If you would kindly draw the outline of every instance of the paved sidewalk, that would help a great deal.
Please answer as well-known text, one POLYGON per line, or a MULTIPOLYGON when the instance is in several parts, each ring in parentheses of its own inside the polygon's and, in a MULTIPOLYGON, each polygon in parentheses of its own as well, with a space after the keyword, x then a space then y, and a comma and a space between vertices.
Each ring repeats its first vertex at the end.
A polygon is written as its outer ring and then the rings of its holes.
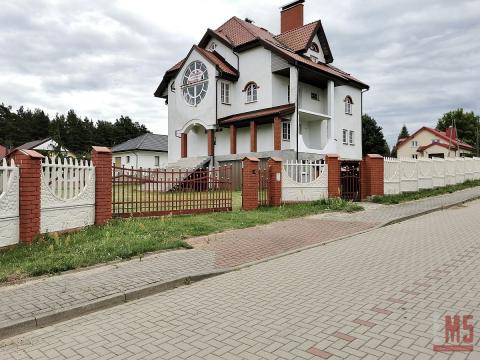
MULTIPOLYGON (((194 360, 249 359, 363 360, 378 359, 390 360, 459 359, 476 360, 480 358, 480 259, 479 218, 480 200, 468 204, 413 219, 263 263, 200 282, 38 330, 0 342, 0 360, 36 359, 69 359, 183 359, 194 360), (435 353, 432 346, 445 344, 444 318, 447 314, 473 315, 471 323, 475 327, 472 352, 435 353)), ((460 324, 460 336, 468 334, 460 324)))
POLYGON ((323 243, 373 228, 382 224, 472 199, 480 196, 480 187, 399 205, 385 206, 365 203, 366 210, 356 214, 331 213, 284 221, 248 229, 235 230, 190 240, 194 250, 180 250, 161 253, 127 261, 40 279, 27 281, 27 283, 0 287, 0 330, 12 324, 29 321, 35 326, 36 321, 40 324, 42 317, 50 314, 61 313, 66 310, 100 302, 115 296, 180 278, 197 274, 208 273, 252 262, 317 244, 323 243))

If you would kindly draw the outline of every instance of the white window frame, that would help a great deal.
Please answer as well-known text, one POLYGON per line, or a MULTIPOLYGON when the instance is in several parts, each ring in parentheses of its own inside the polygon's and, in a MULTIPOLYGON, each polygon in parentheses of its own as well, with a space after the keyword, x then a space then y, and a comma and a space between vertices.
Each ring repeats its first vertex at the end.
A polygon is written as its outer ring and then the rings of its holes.
POLYGON ((318 62, 318 58, 315 56, 314 55, 310 55, 310 58, 312 62, 317 63, 318 62))
POLYGON ((212 42, 209 47, 208 50, 213 52, 214 51, 216 50, 217 46, 218 45, 214 42, 212 42))
POLYGON ((418 154, 412 154, 412 158, 414 159, 418 159, 418 154))
POLYGON ((282 122, 282 141, 290 141, 291 137, 291 125, 289 121, 284 121, 286 122, 282 122))
POLYGON ((154 156, 154 165, 155 167, 159 167, 160 165, 160 156, 156 155, 158 156, 154 156))
POLYGON ((352 115, 353 107, 353 103, 350 96, 346 96, 344 101, 345 103, 345 114, 352 115))
POLYGON ((230 84, 225 82, 221 82, 221 103, 223 104, 230 105, 230 84))
POLYGON ((129 164, 130 162, 130 156, 126 156, 126 164, 129 164))
POLYGON ((411 145, 412 143, 412 147, 418 147, 418 141, 416 140, 412 140, 411 145))
POLYGON ((348 131, 347 129, 343 129, 342 132, 342 136, 343 144, 348 145, 348 131))
POLYGON ((354 136, 354 131, 352 130, 350 130, 348 136, 349 134, 349 144, 351 145, 355 145, 354 136))
POLYGON ((315 92, 311 92, 311 100, 318 101, 320 101, 319 96, 319 94, 315 92))
POLYGON ((246 103, 253 103, 258 101, 258 85, 255 83, 253 82, 249 84, 248 85, 245 90, 246 94, 246 103))

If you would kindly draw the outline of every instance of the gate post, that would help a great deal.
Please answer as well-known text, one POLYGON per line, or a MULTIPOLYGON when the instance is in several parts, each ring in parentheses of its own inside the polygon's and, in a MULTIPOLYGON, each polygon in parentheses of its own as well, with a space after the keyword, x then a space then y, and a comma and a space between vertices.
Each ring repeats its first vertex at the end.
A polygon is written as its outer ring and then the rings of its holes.
POLYGON ((15 164, 19 167, 19 241, 25 243, 31 243, 40 232, 41 200, 41 171, 43 155, 33 150, 17 150, 8 156, 14 160, 15 164))
POLYGON ((326 161, 328 168, 328 198, 335 198, 340 196, 340 163, 339 158, 337 154, 326 154, 326 161))
POLYGON ((384 195, 384 159, 381 155, 375 154, 367 154, 363 161, 364 165, 361 169, 365 171, 365 176, 361 175, 361 188, 366 190, 361 192, 365 197, 379 195, 381 196, 384 195))
POLYGON ((95 169, 95 224, 99 225, 108 222, 112 217, 112 153, 110 148, 98 146, 93 146, 92 148, 91 156, 95 169))
POLYGON ((244 210, 252 210, 257 209, 258 205, 259 178, 259 159, 252 157, 245 157, 242 162, 242 208, 244 210))
POLYGON ((273 157, 268 160, 268 174, 269 180, 268 184, 269 188, 269 195, 270 197, 269 202, 270 206, 281 206, 282 190, 282 177, 281 179, 282 171, 282 160, 279 158, 273 157))

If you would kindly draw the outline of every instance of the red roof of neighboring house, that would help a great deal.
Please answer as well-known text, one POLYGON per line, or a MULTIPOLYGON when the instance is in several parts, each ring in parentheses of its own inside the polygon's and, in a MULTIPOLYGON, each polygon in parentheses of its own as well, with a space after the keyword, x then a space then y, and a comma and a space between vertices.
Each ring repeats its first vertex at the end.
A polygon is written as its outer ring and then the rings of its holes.
POLYGON ((221 125, 225 125, 254 119, 263 118, 269 118, 275 116, 282 116, 290 114, 295 111, 295 104, 286 104, 284 105, 262 109, 241 113, 233 115, 218 119, 218 120, 221 125))
MULTIPOLYGON (((450 139, 450 137, 446 135, 446 132, 424 126, 408 137, 399 139, 396 146, 397 148, 402 145, 407 141, 412 139, 419 133, 424 130, 428 131, 431 133, 447 142, 451 142, 452 147, 459 148, 466 150, 470 150, 470 151, 474 150, 474 147, 458 139, 453 139, 455 138, 450 139)), ((448 144, 434 143, 429 144, 421 146, 416 150, 421 152, 425 151, 424 150, 432 145, 439 145, 448 148, 448 144)))
POLYGON ((7 155, 8 151, 6 147, 2 145, 0 145, 0 157, 5 157, 7 155))
MULTIPOLYGON (((284 58, 291 63, 300 63, 310 68, 340 79, 359 87, 363 89, 369 89, 368 85, 364 83, 347 73, 329 64, 334 60, 325 34, 322 26, 321 21, 316 21, 278 35, 274 35, 267 30, 234 16, 227 21, 215 30, 209 28, 199 43, 198 47, 202 49, 206 47, 211 38, 215 38, 226 45, 238 51, 257 46, 263 46, 277 53, 277 55, 284 58), (319 37, 320 45, 325 57, 325 63, 315 63, 311 59, 301 55, 304 52, 310 47, 315 35, 319 37)), ((169 80, 175 75, 182 66, 185 60, 185 58, 166 71, 163 81, 155 92, 155 96, 161 97, 169 80)), ((234 68, 223 59, 222 62, 232 68, 234 68)))

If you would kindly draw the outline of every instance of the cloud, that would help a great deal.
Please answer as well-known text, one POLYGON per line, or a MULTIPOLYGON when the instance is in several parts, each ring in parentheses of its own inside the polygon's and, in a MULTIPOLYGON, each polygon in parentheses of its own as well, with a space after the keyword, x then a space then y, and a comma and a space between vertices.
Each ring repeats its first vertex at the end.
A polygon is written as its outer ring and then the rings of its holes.
MULTIPOLYGON (((155 132, 167 133, 167 110, 162 100, 153 97, 153 92, 167 69, 185 55, 193 43, 197 43, 207 28, 215 28, 233 15, 252 18, 257 24, 278 33, 279 27, 279 1, 265 0, 260 7, 255 0, 237 2, 222 0, 162 2, 145 0, 68 0, 20 0, 3 3, 0 15, 0 49, 0 101, 17 107, 23 105, 42 108, 53 114, 74 108, 79 114, 97 119, 112 120, 126 113, 155 132)), ((444 112, 460 107, 479 112, 480 101, 476 95, 479 80, 480 56, 480 43, 477 38, 480 31, 480 5, 477 1, 461 0, 457 1, 437 0, 387 2, 376 0, 331 2, 310 0, 305 3, 305 21, 322 20, 335 59, 334 64, 370 84, 371 90, 364 96, 364 111, 375 117, 383 128, 388 141, 392 144, 404 122, 412 130, 422 125, 433 125, 444 112)))

